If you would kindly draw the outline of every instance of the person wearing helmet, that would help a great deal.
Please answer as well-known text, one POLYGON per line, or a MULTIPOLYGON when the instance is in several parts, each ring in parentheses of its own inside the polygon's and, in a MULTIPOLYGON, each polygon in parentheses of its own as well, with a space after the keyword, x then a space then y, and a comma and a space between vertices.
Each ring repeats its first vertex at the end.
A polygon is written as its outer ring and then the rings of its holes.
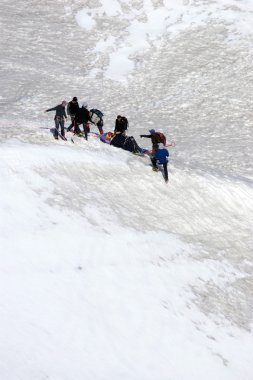
POLYGON ((75 117, 79 109, 79 106, 77 97, 73 97, 73 98, 68 104, 67 109, 67 113, 70 117, 71 119, 71 123, 67 129, 67 131, 69 131, 73 128, 74 124, 75 117))
POLYGON ((59 125, 61 128, 61 135, 64 139, 65 138, 64 119, 68 120, 67 119, 67 116, 65 110, 67 103, 66 101, 62 101, 62 103, 52 108, 46 110, 45 112, 56 111, 54 119, 55 121, 55 126, 54 135, 55 139, 58 139, 59 131, 59 125))
POLYGON ((90 116, 88 108, 87 110, 88 105, 86 101, 83 101, 82 104, 81 108, 78 109, 75 119, 76 126, 77 130, 76 133, 80 134, 81 130, 80 131, 79 125, 83 124, 83 129, 84 135, 86 140, 88 140, 89 125, 89 121, 91 121, 90 116))

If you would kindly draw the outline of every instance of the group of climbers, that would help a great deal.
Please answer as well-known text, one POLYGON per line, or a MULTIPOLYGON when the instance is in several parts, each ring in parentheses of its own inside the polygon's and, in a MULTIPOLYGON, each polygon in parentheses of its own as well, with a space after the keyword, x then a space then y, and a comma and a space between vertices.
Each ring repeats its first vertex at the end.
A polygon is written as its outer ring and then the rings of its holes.
MULTIPOLYGON (((122 149, 130 151, 134 153, 149 153, 152 165, 152 169, 155 171, 159 170, 158 164, 163 166, 164 172, 164 178, 167 183, 168 179, 168 169, 167 169, 169 153, 166 147, 166 138, 163 133, 157 132, 153 129, 149 130, 150 134, 148 135, 139 135, 142 137, 150 138, 152 143, 152 148, 151 152, 146 149, 140 148, 137 143, 133 136, 126 136, 126 128, 122 129, 118 127, 119 125, 119 119, 122 116, 117 116, 115 123, 115 127, 114 132, 107 132, 101 135, 100 136, 100 140, 106 143, 122 149)), ((128 126, 128 122, 124 125, 128 126)), ((123 118, 127 121, 125 117, 123 118)))
POLYGON ((71 123, 67 129, 67 131, 72 131, 79 136, 82 132, 87 141, 88 137, 89 127, 89 122, 95 124, 98 128, 100 134, 103 134, 103 115, 100 110, 94 109, 88 110, 88 105, 86 101, 82 102, 81 108, 79 105, 77 97, 73 97, 73 98, 70 102, 62 101, 62 103, 52 108, 46 110, 45 112, 56 111, 55 118, 55 126, 54 135, 55 139, 58 139, 58 135, 60 134, 61 137, 65 138, 65 129, 64 125, 67 118, 65 108, 67 105, 67 113, 70 117, 71 123), (83 133, 81 130, 80 128, 81 124, 83 128, 83 133), (61 131, 59 132, 59 127, 61 127, 61 131))
POLYGON ((55 119, 55 125, 54 136, 57 140, 60 133, 61 138, 65 139, 65 130, 64 123, 67 118, 65 108, 67 105, 67 113, 70 117, 71 123, 67 129, 68 132, 73 130, 74 134, 85 136, 86 141, 88 138, 88 134, 90 131, 89 124, 90 122, 94 124, 98 127, 101 141, 102 141, 116 147, 135 153, 148 153, 150 157, 152 165, 152 168, 155 172, 159 170, 158 164, 163 166, 164 172, 164 178, 167 183, 168 179, 168 171, 167 169, 169 153, 166 147, 166 138, 163 133, 157 132, 153 129, 149 129, 149 135, 140 135, 141 138, 150 138, 152 143, 152 147, 151 151, 141 148, 137 143, 133 136, 127 136, 126 132, 129 126, 127 118, 124 116, 118 115, 115 121, 114 132, 103 132, 103 116, 102 112, 96 109, 88 110, 88 106, 87 102, 82 102, 81 108, 79 106, 77 97, 74 97, 68 104, 65 100, 60 104, 52 108, 46 110, 45 112, 56 111, 54 121, 55 119), (83 128, 83 133, 80 128, 81 124, 83 128), (59 132, 59 126, 62 130, 59 132))
POLYGON ((68 103, 67 109, 67 113, 70 115, 71 119, 71 123, 69 127, 68 126, 67 131, 71 131, 73 129, 74 133, 78 135, 82 132, 79 126, 82 125, 83 126, 83 130, 84 136, 86 140, 88 139, 89 125, 89 121, 91 121, 91 116, 89 111, 87 102, 83 102, 81 107, 79 107, 78 101, 76 97, 74 97, 71 102, 68 103))

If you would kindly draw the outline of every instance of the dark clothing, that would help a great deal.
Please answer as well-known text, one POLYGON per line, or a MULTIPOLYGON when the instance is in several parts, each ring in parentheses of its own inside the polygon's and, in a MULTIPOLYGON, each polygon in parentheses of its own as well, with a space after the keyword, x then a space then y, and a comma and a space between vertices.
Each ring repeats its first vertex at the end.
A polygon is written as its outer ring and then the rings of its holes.
POLYGON ((115 121, 115 126, 114 133, 123 133, 127 130, 128 126, 128 121, 126 117, 122 116, 118 116, 115 121))
POLYGON ((67 129, 67 131, 70 131, 73 127, 74 125, 75 127, 75 115, 71 115, 70 117, 71 119, 71 123, 67 129))
POLYGON ((167 165, 168 167, 168 162, 164 163, 163 162, 164 173, 164 177, 166 183, 168 180, 168 170, 167 165))
POLYGON ((64 118, 68 119, 67 118, 65 110, 65 106, 64 106, 61 104, 45 111, 47 112, 52 111, 56 111, 55 118, 54 117, 55 123, 55 128, 54 137, 57 138, 58 138, 59 125, 61 128, 61 134, 64 138, 65 137, 64 120, 64 118))
POLYGON ((69 132, 72 129, 75 124, 74 121, 75 121, 75 117, 79 109, 79 105, 77 101, 76 102, 72 100, 72 101, 69 102, 67 106, 67 112, 70 116, 71 120, 71 123, 67 129, 69 132))
MULTIPOLYGON (((168 162, 166 162, 161 165, 163 165, 164 173, 164 177, 166 183, 168 180, 168 170, 167 165, 168 167, 168 162)), ((153 156, 153 158, 151 158, 151 160, 153 168, 157 168, 158 172, 160 170, 158 169, 156 164, 156 160, 153 156)))
POLYGON ((120 130, 119 122, 119 119, 118 117, 115 121, 115 124, 114 133, 118 132, 122 132, 120 130))
POLYGON ((167 149, 163 148, 159 148, 154 151, 153 156, 151 156, 151 160, 153 168, 156 168, 157 166, 157 160, 160 165, 163 165, 164 171, 164 178, 167 183, 168 179, 168 168, 167 170, 168 161, 167 157, 169 157, 169 153, 167 149))
POLYGON ((56 137, 57 139, 59 132, 59 125, 61 128, 61 136, 65 137, 64 120, 65 119, 57 116, 55 118, 55 126, 54 137, 56 137))
POLYGON ((97 126, 100 133, 101 134, 105 133, 103 131, 103 113, 100 111, 96 109, 91 109, 90 112, 90 121, 97 126))
POLYGON ((126 137, 121 134, 118 134, 114 136, 111 140, 110 144, 114 146, 119 148, 123 148, 126 138, 126 137))
POLYGON ((103 131, 103 120, 102 119, 97 123, 97 127, 98 129, 100 134, 101 134, 105 133, 103 131))
POLYGON ((153 146, 153 148, 157 148, 158 144, 162 142, 159 134, 157 133, 153 133, 155 134, 145 135, 140 135, 140 137, 150 138, 153 146))
POLYGON ((71 116, 76 115, 79 109, 79 105, 78 102, 74 102, 73 100, 69 102, 67 108, 67 113, 71 116))
POLYGON ((133 136, 126 136, 120 133, 118 134, 116 134, 111 140, 110 144, 116 147, 121 148, 128 151, 135 153, 142 152, 142 150, 138 145, 133 136))
POLYGON ((123 149, 134 153, 142 153, 142 150, 138 145, 136 141, 133 136, 126 136, 126 139, 124 144, 123 149))
POLYGON ((63 117, 67 118, 67 116, 65 110, 65 106, 64 106, 60 104, 61 105, 58 105, 50 109, 46 110, 46 112, 52 111, 56 111, 56 112, 55 116, 58 117, 63 118, 63 117))
POLYGON ((80 107, 82 108, 79 108, 76 114, 75 121, 76 125, 76 129, 75 132, 79 132, 80 134, 80 130, 79 125, 83 124, 83 129, 86 141, 88 138, 89 126, 88 122, 91 121, 90 115, 88 110, 84 107, 80 107))
POLYGON ((90 117, 89 112, 86 107, 80 107, 82 108, 78 108, 76 115, 76 120, 78 124, 82 124, 86 123, 85 124, 89 121, 91 121, 90 117))

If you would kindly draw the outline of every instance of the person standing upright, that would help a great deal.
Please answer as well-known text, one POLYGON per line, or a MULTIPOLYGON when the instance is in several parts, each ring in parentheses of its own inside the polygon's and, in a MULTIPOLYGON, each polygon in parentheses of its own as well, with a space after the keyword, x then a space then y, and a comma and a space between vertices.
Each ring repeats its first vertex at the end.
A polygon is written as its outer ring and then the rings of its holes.
POLYGON ((90 116, 89 110, 87 109, 88 105, 86 101, 85 100, 82 104, 82 107, 78 109, 75 119, 76 127, 77 128, 79 133, 81 132, 79 125, 81 124, 83 125, 83 129, 84 135, 86 140, 88 140, 89 124, 88 122, 91 121, 90 116))
POLYGON ((152 148, 153 150, 157 149, 159 143, 163 143, 164 147, 166 144, 166 138, 163 133, 159 132, 157 132, 153 129, 150 129, 149 132, 151 134, 147 135, 140 135, 141 138, 150 138, 152 143, 152 148))
POLYGON ((67 117, 65 109, 67 103, 66 101, 62 101, 62 103, 52 108, 46 110, 45 112, 56 111, 55 116, 54 118, 55 122, 54 139, 58 139, 59 131, 59 125, 61 128, 61 135, 64 139, 65 138, 64 121, 65 118, 67 121, 67 117))
POLYGON ((67 113, 70 117, 71 119, 71 123, 67 129, 67 131, 70 131, 75 125, 75 116, 77 115, 79 108, 78 100, 77 97, 73 97, 73 98, 68 104, 67 109, 67 113))
POLYGON ((152 164, 152 168, 154 171, 158 171, 159 169, 157 165, 157 163, 163 166, 164 172, 164 176, 165 182, 168 182, 168 168, 167 170, 168 162, 169 152, 160 142, 157 147, 155 151, 151 157, 150 157, 152 164))

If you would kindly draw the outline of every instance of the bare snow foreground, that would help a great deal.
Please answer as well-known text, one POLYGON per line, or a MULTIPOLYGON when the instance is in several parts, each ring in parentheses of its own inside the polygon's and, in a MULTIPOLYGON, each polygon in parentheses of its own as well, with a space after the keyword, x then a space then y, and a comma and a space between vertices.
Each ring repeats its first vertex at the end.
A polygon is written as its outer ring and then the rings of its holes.
MULTIPOLYGON (((242 300, 237 299, 238 290, 232 297, 226 288, 245 280, 245 275, 219 254, 212 256, 199 247, 187 244, 166 231, 166 218, 154 197, 158 197, 161 209, 170 208, 170 195, 184 186, 184 178, 173 175, 168 189, 160 182, 156 173, 150 173, 150 168, 125 152, 103 145, 95 139, 75 145, 61 142, 56 146, 48 136, 48 144, 34 145, 13 140, 1 146, 5 158, 1 162, 1 229, 2 264, 1 279, 1 376, 6 379, 26 378, 79 379, 87 378, 166 379, 173 373, 172 379, 214 378, 229 379, 250 379, 251 373, 250 361, 252 341, 244 315, 240 322, 240 310, 236 311, 233 306, 244 307, 242 300), (212 296, 217 300, 213 306, 212 296)), ((187 222, 201 226, 194 216, 187 222)), ((185 220, 182 231, 191 231, 185 220)), ((215 185, 208 192, 215 191, 215 185)))

